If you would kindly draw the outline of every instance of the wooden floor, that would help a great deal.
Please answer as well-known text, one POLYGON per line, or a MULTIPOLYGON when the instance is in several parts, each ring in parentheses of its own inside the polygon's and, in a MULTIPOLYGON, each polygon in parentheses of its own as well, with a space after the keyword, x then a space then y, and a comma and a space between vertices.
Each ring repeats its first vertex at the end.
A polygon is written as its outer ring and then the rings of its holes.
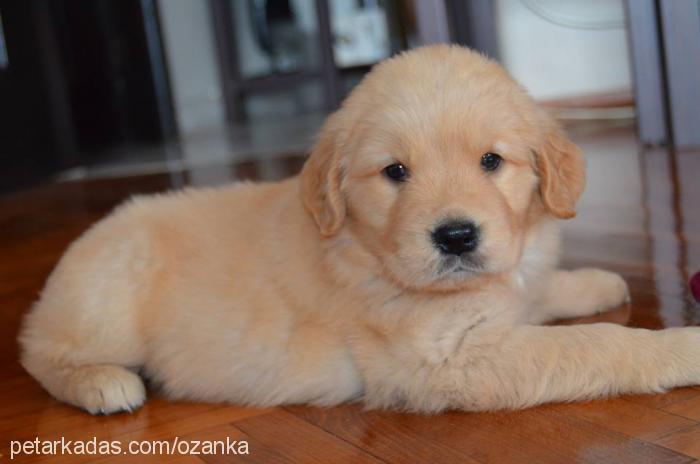
MULTIPOLYGON (((152 192, 185 185, 219 182, 224 178, 278 178, 298 171, 302 158, 290 157, 268 161, 137 177, 54 184, 0 199, 0 354, 3 368, 0 372, 0 452, 9 460, 10 440, 92 440, 118 440, 125 448, 130 440, 248 440, 248 456, 157 456, 153 462, 351 462, 564 463, 581 462, 640 463, 691 462, 700 458, 700 388, 686 388, 655 396, 631 396, 585 403, 549 405, 523 411, 474 414, 455 412, 429 417, 388 412, 365 412, 357 404, 325 409, 299 406, 262 410, 215 404, 169 403, 152 393, 146 405, 136 413, 96 418, 52 400, 18 365, 15 339, 21 316, 28 308, 66 245, 116 204, 133 193, 152 192)), ((638 152, 631 126, 573 126, 570 131, 589 157, 589 183, 577 218, 566 224, 564 266, 596 265, 621 272, 631 285, 633 304, 616 309, 595 319, 651 328, 697 324, 700 320, 700 307, 693 302, 686 285, 690 273, 700 270, 700 152, 670 154, 663 150, 638 152)), ((63 462, 100 461, 141 462, 142 456, 22 456, 14 458, 20 462, 48 461, 63 462)))

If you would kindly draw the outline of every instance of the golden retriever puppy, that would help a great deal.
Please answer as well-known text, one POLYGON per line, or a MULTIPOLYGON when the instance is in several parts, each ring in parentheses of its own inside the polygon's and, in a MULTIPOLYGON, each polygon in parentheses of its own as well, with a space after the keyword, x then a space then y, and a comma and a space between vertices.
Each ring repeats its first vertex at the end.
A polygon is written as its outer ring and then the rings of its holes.
POLYGON ((655 392, 700 381, 700 333, 696 327, 653 331, 611 325, 541 326, 548 319, 589 315, 627 300, 627 286, 618 275, 598 269, 557 270, 557 220, 572 217, 584 184, 584 162, 578 148, 568 141, 557 126, 496 63, 463 47, 435 46, 409 51, 376 66, 327 122, 301 175, 278 183, 245 184, 134 198, 88 231, 68 249, 25 321, 20 336, 23 366, 56 398, 96 414, 135 409, 145 401, 144 375, 172 398, 269 406, 290 403, 329 405, 360 399, 369 407, 435 412, 445 409, 484 410, 525 407, 549 401, 567 401, 626 392, 655 392))

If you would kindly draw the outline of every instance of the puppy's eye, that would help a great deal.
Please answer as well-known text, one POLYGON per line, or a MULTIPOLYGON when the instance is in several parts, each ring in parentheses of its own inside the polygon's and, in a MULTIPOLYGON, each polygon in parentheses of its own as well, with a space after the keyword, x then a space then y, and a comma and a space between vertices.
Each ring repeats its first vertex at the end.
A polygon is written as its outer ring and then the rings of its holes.
POLYGON ((503 160, 501 156, 495 153, 489 153, 484 154, 481 158, 481 164, 482 168, 486 171, 494 171, 498 169, 501 164, 503 160))
POLYGON ((383 169, 383 174, 388 178, 393 181, 398 182, 404 182, 408 177, 408 169, 404 165, 399 163, 395 163, 388 166, 383 169))

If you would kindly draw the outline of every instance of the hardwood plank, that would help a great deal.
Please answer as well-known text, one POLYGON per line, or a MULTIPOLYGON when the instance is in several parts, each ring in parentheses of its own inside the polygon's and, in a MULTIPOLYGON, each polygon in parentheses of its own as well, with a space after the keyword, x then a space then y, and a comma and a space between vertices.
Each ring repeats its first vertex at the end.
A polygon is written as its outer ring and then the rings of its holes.
MULTIPOLYGON (((372 454, 392 463, 433 462, 459 462, 467 464, 480 462, 441 442, 430 440, 420 440, 421 446, 406 446, 417 438, 414 430, 403 414, 364 412, 357 405, 330 409, 298 407, 286 408, 290 412, 359 447, 369 450, 372 454)), ((440 419, 436 419, 436 426, 441 423, 440 419)))
POLYGON ((650 407, 618 398, 562 405, 543 406, 543 409, 551 409, 559 413, 586 421, 604 428, 624 434, 628 436, 645 440, 650 440, 693 425, 695 421, 672 414, 650 407))
MULTIPOLYGON (((375 463, 381 461, 367 452, 353 445, 333 434, 309 423, 284 410, 276 410, 269 414, 236 422, 235 427, 243 432, 249 441, 251 450, 251 455, 237 457, 242 462, 252 462, 267 463, 272 462, 295 463, 316 463, 320 464, 335 463, 375 463), (262 457, 263 449, 266 455, 262 457)), ((205 462, 224 462, 217 459, 210 459, 206 457, 205 462)))
POLYGON ((169 421, 152 426, 122 435, 116 436, 121 440, 152 440, 171 439, 175 437, 181 437, 184 435, 195 435, 198 431, 219 425, 235 423, 242 420, 250 418, 269 414, 275 410, 269 409, 263 409, 251 408, 229 405, 222 405, 210 410, 173 421, 169 421))
POLYGON ((694 426, 668 435, 654 441, 656 443, 667 448, 691 457, 698 459, 700 459, 700 423, 694 426))
POLYGON ((9 428, 17 427, 17 416, 32 414, 39 410, 55 407, 59 404, 46 394, 39 384, 25 373, 21 372, 18 377, 12 377, 0 382, 0 398, 12 398, 12 401, 4 401, 0 403, 0 432, 9 428))
POLYGON ((399 462, 412 462, 401 458, 424 452, 426 443, 434 449, 449 448, 459 456, 453 459, 447 458, 444 462, 474 462, 535 462, 539 463, 592 462, 678 463, 692 461, 687 457, 641 440, 635 439, 565 414, 542 408, 513 412, 502 412, 474 414, 455 412, 432 416, 371 411, 363 413, 358 405, 346 405, 326 411, 316 408, 289 408, 294 414, 335 434, 383 459, 390 461, 397 457, 399 462), (396 445, 395 438, 386 436, 398 429, 402 432, 401 442, 396 445))
MULTIPOLYGON (((695 395, 681 401, 675 402, 665 405, 662 409, 668 412, 697 421, 700 421, 700 395, 695 395)), ((693 389, 696 393, 700 393, 697 389, 693 389)))

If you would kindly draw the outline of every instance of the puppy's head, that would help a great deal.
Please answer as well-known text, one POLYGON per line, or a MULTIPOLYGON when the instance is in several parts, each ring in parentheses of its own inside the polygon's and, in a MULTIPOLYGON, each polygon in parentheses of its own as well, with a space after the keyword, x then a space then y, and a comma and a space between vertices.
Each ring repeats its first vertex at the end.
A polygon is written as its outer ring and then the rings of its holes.
POLYGON ((545 214, 558 218, 574 217, 576 202, 584 187, 584 163, 578 148, 566 139, 557 126, 496 63, 470 50, 454 46, 435 46, 415 50, 378 64, 348 98, 340 110, 329 118, 302 173, 302 197, 324 236, 333 236, 345 227, 359 243, 378 258, 388 276, 402 287, 418 290, 452 290, 464 287, 473 276, 506 272, 518 265, 527 228, 545 214))

